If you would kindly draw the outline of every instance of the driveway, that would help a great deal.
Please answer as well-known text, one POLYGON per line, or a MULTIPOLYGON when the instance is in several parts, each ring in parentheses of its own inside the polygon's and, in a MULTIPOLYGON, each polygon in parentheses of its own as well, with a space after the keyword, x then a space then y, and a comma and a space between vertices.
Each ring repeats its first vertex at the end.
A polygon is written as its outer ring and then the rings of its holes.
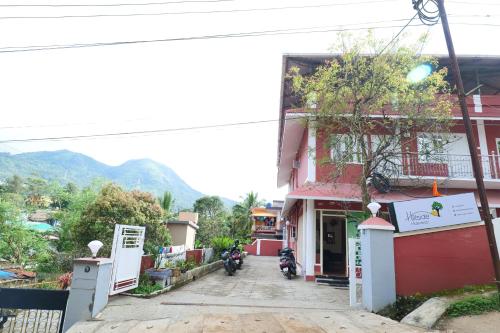
POLYGON ((250 256, 245 259, 242 270, 238 271, 235 276, 226 276, 223 268, 178 289, 150 299, 143 299, 124 296, 111 297, 109 304, 97 320, 78 323, 69 332, 73 333, 108 332, 118 333, 149 332, 262 332, 270 333, 280 332, 418 332, 419 330, 398 323, 386 318, 360 310, 350 309, 348 302, 348 291, 304 281, 300 276, 290 281, 282 276, 279 270, 277 257, 260 257, 250 256))

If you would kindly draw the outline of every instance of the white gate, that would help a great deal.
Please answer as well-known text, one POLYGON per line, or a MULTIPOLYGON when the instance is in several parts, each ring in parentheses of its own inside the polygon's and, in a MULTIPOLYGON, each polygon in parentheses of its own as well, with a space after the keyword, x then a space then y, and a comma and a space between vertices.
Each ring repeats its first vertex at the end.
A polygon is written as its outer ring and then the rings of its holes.
POLYGON ((111 255, 113 263, 112 275, 110 289, 110 296, 131 289, 137 288, 139 281, 141 259, 143 252, 143 248, 145 233, 145 227, 133 226, 116 224, 115 227, 113 245, 111 255))
POLYGON ((362 280, 361 257, 361 242, 359 238, 348 238, 349 252, 349 288, 350 306, 353 307, 361 305, 361 294, 362 290, 361 285, 362 280))

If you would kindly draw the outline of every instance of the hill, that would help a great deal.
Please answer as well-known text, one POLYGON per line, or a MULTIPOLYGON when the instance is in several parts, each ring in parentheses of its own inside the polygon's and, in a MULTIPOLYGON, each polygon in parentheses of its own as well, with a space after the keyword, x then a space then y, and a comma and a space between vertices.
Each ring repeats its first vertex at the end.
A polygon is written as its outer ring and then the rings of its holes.
MULTIPOLYGON (((46 152, 48 151, 16 154, 0 153, 0 180, 16 174, 22 177, 37 176, 49 180, 54 180, 64 184, 71 181, 81 187, 89 185, 95 179, 105 179, 113 181, 127 189, 138 189, 160 195, 165 191, 170 191, 174 196, 176 206, 180 208, 191 208, 195 200, 203 196, 204 194, 192 188, 171 169, 165 165, 149 159, 130 160, 118 166, 110 166, 97 161, 86 155, 65 150, 46 152)), ((234 205, 234 201, 222 198, 227 207, 234 205)))

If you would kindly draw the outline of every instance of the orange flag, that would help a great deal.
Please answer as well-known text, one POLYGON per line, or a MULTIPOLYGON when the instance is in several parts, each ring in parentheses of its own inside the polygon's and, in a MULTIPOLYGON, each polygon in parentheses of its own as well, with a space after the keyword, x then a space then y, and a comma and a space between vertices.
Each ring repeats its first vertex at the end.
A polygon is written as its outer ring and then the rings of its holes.
POLYGON ((438 190, 437 183, 437 182, 438 181, 434 180, 432 188, 432 194, 434 197, 438 197, 441 196, 441 195, 438 190))

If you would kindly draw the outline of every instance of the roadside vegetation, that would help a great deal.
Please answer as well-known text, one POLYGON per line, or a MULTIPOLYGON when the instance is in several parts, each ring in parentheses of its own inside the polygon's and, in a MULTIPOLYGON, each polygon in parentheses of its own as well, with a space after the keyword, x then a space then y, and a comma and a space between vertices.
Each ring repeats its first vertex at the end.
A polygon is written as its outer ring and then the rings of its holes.
MULTIPOLYGON (((58 278, 71 271, 74 257, 89 256, 88 242, 97 239, 105 244, 98 254, 105 257, 110 255, 115 224, 124 224, 146 226, 146 234, 144 246, 145 254, 157 254, 159 246, 167 246, 171 244, 171 238, 165 223, 174 218, 177 212, 173 212, 175 199, 168 191, 158 198, 149 193, 136 190, 127 191, 115 184, 98 181, 81 189, 73 183, 62 184, 36 177, 22 178, 14 174, 0 183, 0 259, 6 266, 14 266, 37 273, 37 281, 48 281, 44 285, 60 285, 58 278)), ((198 199, 190 210, 199 213, 199 228, 196 241, 196 248, 214 247, 217 253, 228 247, 238 238, 242 244, 248 243, 251 226, 251 209, 264 204, 258 198, 256 193, 251 192, 231 210, 226 209, 220 197, 208 196, 198 199)), ((192 262, 181 262, 179 268, 186 271, 192 268, 192 262)))
POLYGON ((476 285, 472 286, 466 286, 462 288, 450 290, 445 290, 431 294, 423 295, 418 293, 410 296, 398 296, 396 302, 379 311, 378 314, 399 321, 429 299, 433 297, 452 297, 463 298, 452 304, 445 315, 453 317, 474 314, 478 314, 489 311, 500 311, 500 304, 498 300, 498 293, 491 296, 483 296, 484 293, 492 292, 497 289, 495 285, 476 285))
POLYGON ((469 315, 478 315, 487 312, 496 311, 500 311, 500 302, 498 292, 490 295, 485 296, 483 295, 471 296, 455 302, 451 304, 447 310, 446 315, 450 317, 457 317, 469 315))

